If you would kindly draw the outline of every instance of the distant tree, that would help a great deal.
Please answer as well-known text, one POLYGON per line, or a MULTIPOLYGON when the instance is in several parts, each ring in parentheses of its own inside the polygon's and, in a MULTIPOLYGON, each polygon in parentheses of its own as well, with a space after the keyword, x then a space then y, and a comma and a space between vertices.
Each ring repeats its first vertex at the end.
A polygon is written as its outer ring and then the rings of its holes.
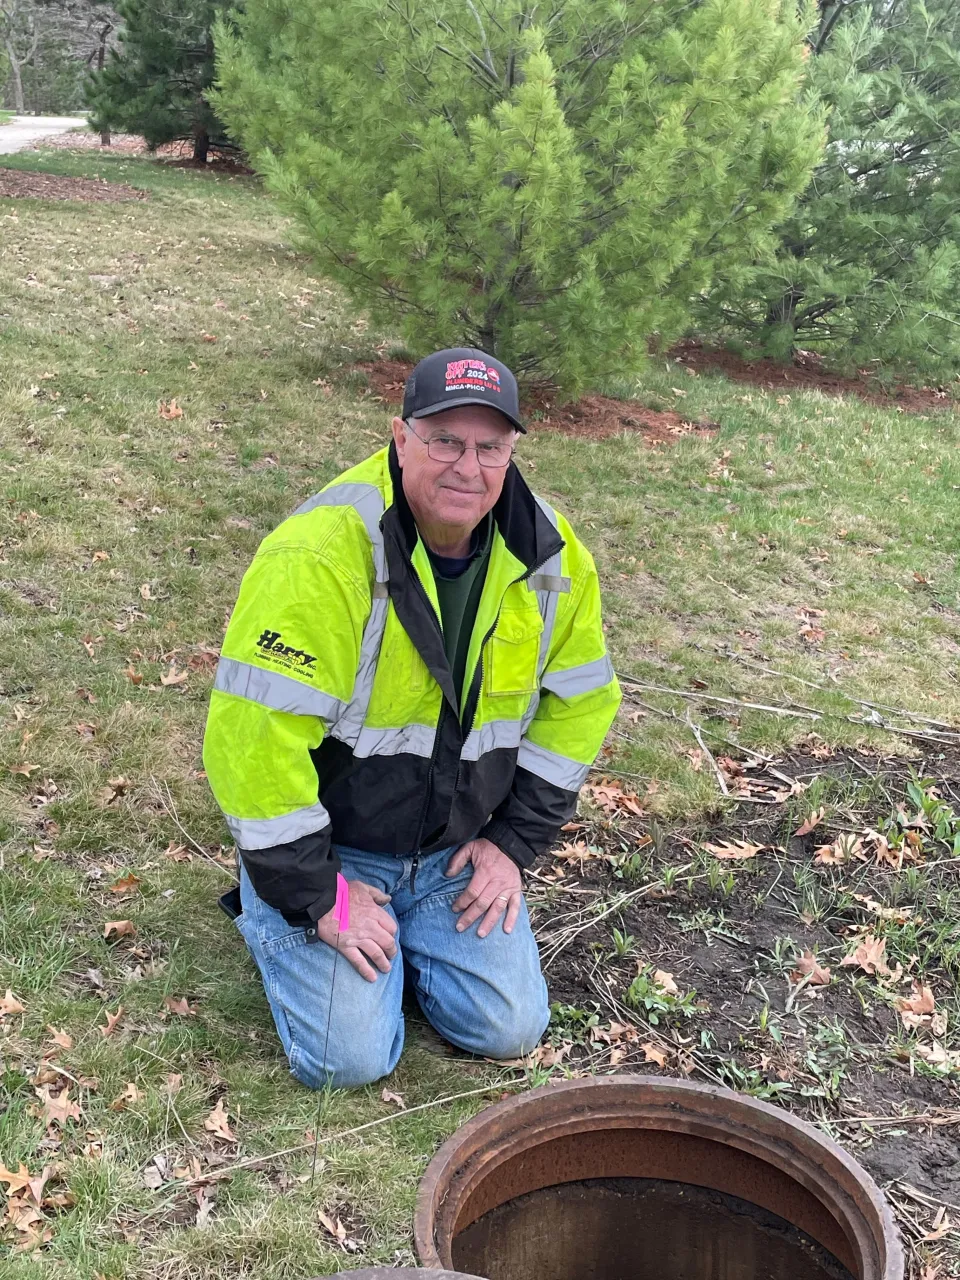
POLYGON ((760 252, 808 179, 823 142, 819 110, 802 95, 804 37, 811 14, 798 17, 796 0, 586 0, 542 7, 530 0, 258 0, 217 30, 220 111, 290 213, 322 267, 386 324, 398 325, 414 350, 466 341, 496 352, 525 374, 552 377, 570 389, 642 368, 650 343, 671 341, 687 325, 691 298, 760 252))
POLYGON ((91 75, 86 92, 93 128, 100 131, 116 129, 142 134, 152 148, 174 141, 191 141, 194 161, 206 163, 210 149, 231 149, 231 145, 207 98, 214 76, 214 48, 211 28, 216 16, 228 7, 223 0, 122 0, 117 6, 123 23, 119 33, 119 47, 107 57, 105 66, 91 75))
POLYGON ((7 75, 11 86, 13 107, 19 114, 26 110, 23 77, 23 71, 30 63, 37 51, 43 34, 43 9, 32 0, 0 0, 0 38, 5 56, 7 75))
POLYGON ((778 250, 752 276, 729 282, 709 298, 706 321, 760 341, 770 354, 787 359, 798 346, 815 347, 849 363, 875 361, 941 375, 960 367, 960 6, 951 0, 821 0, 818 24, 811 37, 810 81, 829 109, 829 146, 809 188, 781 229, 778 250))

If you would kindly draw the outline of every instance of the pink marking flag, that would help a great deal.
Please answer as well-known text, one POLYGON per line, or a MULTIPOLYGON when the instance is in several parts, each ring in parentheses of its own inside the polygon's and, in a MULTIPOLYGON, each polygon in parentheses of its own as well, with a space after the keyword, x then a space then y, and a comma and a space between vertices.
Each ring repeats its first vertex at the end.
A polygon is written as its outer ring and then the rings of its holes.
POLYGON ((350 918, 349 897, 349 884, 343 875, 338 872, 337 881, 337 893, 333 913, 334 919, 337 921, 340 933, 349 929, 350 918))

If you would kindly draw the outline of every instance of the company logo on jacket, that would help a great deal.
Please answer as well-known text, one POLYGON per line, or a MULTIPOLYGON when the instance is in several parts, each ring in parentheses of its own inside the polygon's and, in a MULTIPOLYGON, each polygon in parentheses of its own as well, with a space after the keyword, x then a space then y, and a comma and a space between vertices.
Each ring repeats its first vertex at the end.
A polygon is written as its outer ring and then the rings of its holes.
POLYGON ((283 643, 281 632, 267 629, 263 631, 255 643, 264 653, 269 654, 270 658, 288 666, 311 667, 316 661, 316 656, 294 647, 283 643))

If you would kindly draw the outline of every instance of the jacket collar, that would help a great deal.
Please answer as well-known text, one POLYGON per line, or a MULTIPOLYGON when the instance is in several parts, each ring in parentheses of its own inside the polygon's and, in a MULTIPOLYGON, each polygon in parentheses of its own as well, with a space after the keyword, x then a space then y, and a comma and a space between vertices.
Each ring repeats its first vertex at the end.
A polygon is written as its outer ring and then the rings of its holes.
MULTIPOLYGON (((507 548, 529 571, 538 567, 563 547, 563 539, 543 511, 516 465, 512 461, 508 467, 502 492, 491 513, 507 548)), ((402 537, 402 544, 408 556, 412 556, 419 536, 414 518, 403 489, 402 474, 394 443, 390 443, 388 454, 389 475, 392 486, 392 507, 387 509, 395 511, 402 537)))

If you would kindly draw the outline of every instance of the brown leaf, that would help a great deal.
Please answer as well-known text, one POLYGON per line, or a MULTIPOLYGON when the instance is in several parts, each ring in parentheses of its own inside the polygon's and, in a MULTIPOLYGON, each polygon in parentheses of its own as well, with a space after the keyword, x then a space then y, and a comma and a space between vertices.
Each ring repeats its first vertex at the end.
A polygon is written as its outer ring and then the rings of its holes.
POLYGON ((384 1087, 381 1093, 381 1100, 386 1103, 392 1103, 404 1110, 406 1105, 402 1095, 395 1092, 391 1091, 384 1087))
POLYGON ((236 1141, 235 1136, 230 1127, 228 1114, 224 1107, 224 1100, 222 1096, 204 1121, 204 1128, 209 1131, 230 1141, 236 1141))
POLYGON ((814 862, 826 865, 843 865, 855 859, 864 860, 863 843, 861 839, 849 833, 841 833, 831 845, 819 846, 816 850, 814 862))
POLYGON ((808 985, 822 986, 830 984, 831 978, 831 968, 821 965, 812 951, 806 949, 799 959, 796 970, 790 975, 790 981, 796 984, 808 977, 808 985))
POLYGON ((136 875, 131 872, 124 877, 118 880, 110 886, 110 892, 122 896, 128 895, 135 892, 141 881, 136 875))
POLYGON ((29 778, 31 773, 40 769, 41 766, 34 764, 25 764, 14 766, 8 766, 8 772, 14 775, 19 775, 29 778))
POLYGON ((123 1111, 132 1103, 139 1101, 142 1095, 134 1082, 128 1082, 125 1086, 123 1092, 110 1105, 111 1110, 117 1112, 123 1111))
POLYGON ((99 791, 98 796, 101 802, 104 806, 108 806, 113 803, 120 797, 124 795, 130 784, 128 780, 124 777, 118 777, 113 779, 109 779, 107 785, 99 791))
POLYGON ((189 671, 177 672, 175 664, 171 664, 169 671, 165 674, 161 674, 160 679, 161 685, 166 687, 184 684, 189 679, 189 671))
POLYGON ((132 663, 122 672, 136 687, 143 683, 143 676, 134 669, 132 663))
POLYGON ((910 998, 901 998, 898 1002, 898 1006, 904 1026, 909 1029, 914 1029, 931 1022, 936 1010, 934 995, 930 987, 914 980, 910 998))
POLYGON ((183 418, 183 410, 177 403, 175 398, 167 402, 162 400, 158 401, 158 410, 160 418, 166 420, 173 420, 183 418))
POLYGON ((95 704, 97 700, 96 696, 88 690, 82 687, 80 687, 75 690, 75 696, 84 701, 90 704, 95 704))
POLYGON ((184 846, 171 841, 164 851, 164 855, 177 862, 189 862, 193 860, 193 856, 188 849, 184 846))
POLYGON ((598 807, 611 816, 625 812, 644 817, 646 812, 635 793, 626 791, 617 783, 605 779, 598 783, 588 783, 582 789, 598 807))
POLYGON ((25 1012, 25 1007, 13 994, 11 989, 7 988, 6 993, 0 1001, 0 1018, 25 1012))
POLYGON ((115 1014, 111 1014, 108 1008, 104 1010, 106 1020, 106 1026, 98 1028, 102 1037, 106 1038, 113 1035, 124 1014, 124 1009, 121 1004, 115 1014))
POLYGON ((885 958, 886 940, 877 938, 871 934, 866 934, 855 949, 841 960, 841 967, 857 967, 872 975, 889 976, 891 972, 885 958))
POLYGON ((195 1195, 198 1206, 195 1222, 197 1227, 203 1227, 209 1225, 210 1217, 216 1201, 216 1191, 214 1187, 204 1184, 196 1188, 195 1195))
POLYGON ((718 844, 705 843, 703 847, 719 859, 728 860, 736 860, 753 858, 768 846, 762 845, 755 845, 743 840, 734 840, 734 841, 718 844))
POLYGON ((105 922, 103 934, 105 939, 109 939, 111 934, 115 934, 117 938, 128 936, 132 937, 136 935, 136 928, 131 920, 117 920, 105 922))
POLYGON ((651 1041, 643 1043, 640 1047, 644 1054, 644 1058, 646 1062, 652 1062, 662 1069, 666 1068, 669 1061, 669 1053, 664 1050, 651 1041))
POLYGON ((31 1178, 27 1166, 21 1162, 17 1173, 7 1169, 2 1161, 0 1161, 0 1181, 8 1183, 7 1195, 11 1197, 28 1188, 31 1178))
POLYGON ((824 819, 826 810, 822 807, 808 815, 794 833, 795 836, 799 837, 811 833, 824 819))
POLYGON ((73 1046, 73 1039, 66 1031, 57 1030, 54 1026, 50 1025, 47 1030, 51 1033, 51 1039, 57 1046, 66 1050, 70 1050, 73 1046))
POLYGON ((347 1237, 347 1231, 337 1216, 334 1220, 322 1210, 318 1210, 318 1218, 321 1224, 324 1228, 341 1246, 347 1237))
POLYGON ((666 993, 670 995, 679 995, 679 989, 671 973, 659 969, 654 972, 653 978, 656 984, 666 993))
POLYGON ((139 591, 140 597, 146 601, 154 600, 155 598, 152 594, 150 585, 149 583, 145 583, 140 586, 139 591))
POLYGON ((48 1125, 58 1125, 61 1129, 65 1128, 67 1120, 72 1119, 79 1122, 83 1116, 78 1104, 70 1099, 68 1087, 64 1087, 56 1097, 52 1095, 52 1087, 49 1083, 35 1089, 36 1096, 41 1100, 42 1117, 48 1125))
POLYGON ((163 1002, 164 1007, 172 1013, 180 1017, 196 1016, 196 1010, 190 1006, 186 997, 181 997, 176 999, 170 996, 165 996, 163 1002))

